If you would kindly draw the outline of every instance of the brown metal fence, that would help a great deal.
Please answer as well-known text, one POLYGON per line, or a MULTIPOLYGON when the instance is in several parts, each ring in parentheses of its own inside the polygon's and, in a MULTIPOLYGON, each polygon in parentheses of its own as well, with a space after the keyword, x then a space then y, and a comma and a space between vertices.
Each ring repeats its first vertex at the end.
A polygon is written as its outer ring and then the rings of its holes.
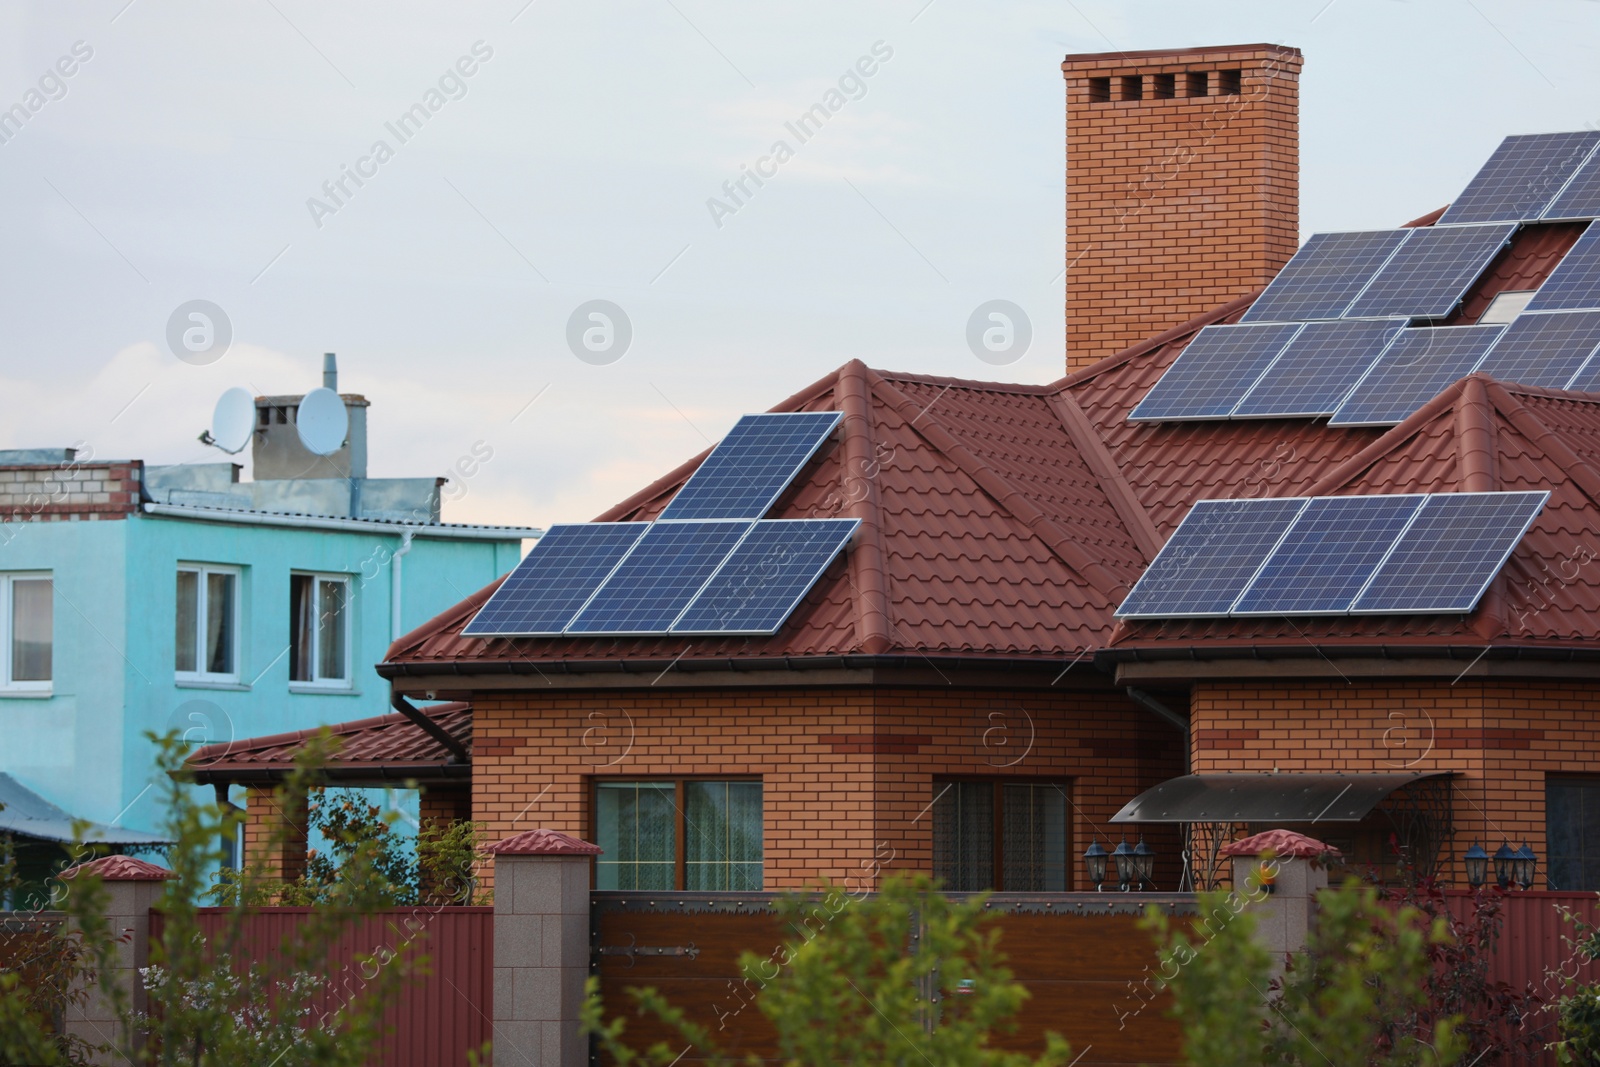
MULTIPOLYGON (((375 1062, 386 1067, 466 1067, 468 1050, 476 1050, 491 1038, 493 1011, 493 908, 488 906, 428 907, 388 909, 353 919, 339 940, 327 947, 324 972, 326 981, 316 1007, 319 1012, 335 1009, 361 988, 364 980, 357 956, 397 952, 407 940, 414 944, 414 952, 428 957, 428 974, 412 976, 385 1018, 387 1033, 375 1062)), ((312 910, 304 907, 273 907, 261 909, 247 917, 235 959, 242 962, 271 957, 312 910)), ((201 909, 199 926, 208 939, 221 935, 228 920, 228 909, 201 909)), ((150 918, 152 942, 162 937, 162 915, 152 910, 150 918)))

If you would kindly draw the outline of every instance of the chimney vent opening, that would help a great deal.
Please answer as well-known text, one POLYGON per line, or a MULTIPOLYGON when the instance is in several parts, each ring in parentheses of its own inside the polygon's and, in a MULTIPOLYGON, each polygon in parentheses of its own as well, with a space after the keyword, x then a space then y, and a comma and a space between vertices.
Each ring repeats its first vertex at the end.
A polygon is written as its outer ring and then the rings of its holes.
POLYGON ((1219 78, 1218 91, 1219 95, 1240 95, 1242 90, 1242 77, 1240 69, 1233 69, 1219 71, 1219 78))
POLYGON ((1208 95, 1208 88, 1209 74, 1205 71, 1189 71, 1185 77, 1186 87, 1185 96, 1190 97, 1204 97, 1208 95))
POLYGON ((1176 97, 1175 86, 1176 76, 1172 73, 1158 73, 1153 76, 1153 83, 1152 94, 1154 98, 1163 99, 1170 99, 1176 97))
POLYGON ((1090 102, 1108 102, 1111 98, 1111 79, 1107 77, 1090 77, 1088 81, 1088 98, 1090 102))
POLYGON ((1143 99, 1143 75, 1123 75, 1120 79, 1120 99, 1126 101, 1135 101, 1143 99))

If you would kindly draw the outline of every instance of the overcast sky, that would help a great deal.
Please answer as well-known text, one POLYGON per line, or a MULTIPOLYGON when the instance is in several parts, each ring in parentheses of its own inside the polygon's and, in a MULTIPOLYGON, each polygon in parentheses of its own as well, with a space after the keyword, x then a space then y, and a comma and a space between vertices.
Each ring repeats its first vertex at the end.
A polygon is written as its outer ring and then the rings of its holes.
POLYGON ((1504 135, 1600 125, 1600 4, 1589 0, 1312 0, 1306 3, 901 0, 879 3, 736 4, 715 0, 507 0, 495 3, 59 1, 0 6, 0 107, 37 105, 21 131, 0 145, 1 448, 90 444, 96 456, 173 464, 226 458, 194 441, 224 388, 296 393, 319 384, 320 353, 339 353, 342 389, 369 397, 373 475, 442 475, 474 448, 494 454, 446 510, 447 520, 543 524, 585 520, 718 438, 742 412, 762 410, 853 357, 886 369, 1043 383, 1062 374, 1063 53, 1271 41, 1303 49, 1301 232, 1392 226, 1449 201, 1504 135), (970 311, 987 299, 1013 300, 1032 317, 1033 343, 1023 360, 998 368, 976 360, 963 337, 970 311), (176 358, 165 336, 173 311, 192 299, 216 303, 232 326, 227 354, 204 366, 176 358), (628 351, 610 364, 580 361, 567 344, 568 319, 593 299, 621 306, 633 327, 628 351), (823 130, 802 145, 783 126, 818 101, 864 56, 872 70, 823 130), (784 138, 795 156, 736 206, 721 190, 784 138), (436 105, 419 131, 397 125, 413 104, 436 105))

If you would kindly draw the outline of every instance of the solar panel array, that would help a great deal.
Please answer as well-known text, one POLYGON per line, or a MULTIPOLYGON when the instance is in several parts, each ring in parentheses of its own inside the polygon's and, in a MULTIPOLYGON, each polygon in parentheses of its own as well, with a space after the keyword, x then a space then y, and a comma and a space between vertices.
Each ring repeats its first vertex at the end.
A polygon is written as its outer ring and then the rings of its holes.
POLYGON ((655 522, 565 524, 552 527, 462 631, 467 636, 643 635, 677 633, 764 634, 776 632, 854 535, 858 519, 765 520, 761 518, 838 424, 838 412, 746 415, 683 486, 655 522))
POLYGON ((1198 501, 1115 613, 1121 618, 1162 618, 1296 615, 1464 613, 1472 610, 1550 496, 1547 492, 1446 493, 1442 494, 1198 501))
POLYGON ((1441 224, 1504 221, 1532 221, 1541 217, 1600 142, 1600 133, 1585 131, 1565 133, 1508 136, 1439 220, 1441 224))
POLYGON ((1478 369, 1506 381, 1556 388, 1600 388, 1587 319, 1527 320, 1535 314, 1600 311, 1600 225, 1589 227, 1534 293, 1509 331, 1447 334, 1433 324, 1449 318, 1522 223, 1600 217, 1600 130, 1507 137, 1436 224, 1426 227, 1312 235, 1233 327, 1209 327, 1201 332, 1129 417, 1139 421, 1238 418, 1333 416, 1333 425, 1388 425, 1402 420, 1461 377, 1478 369), (1268 326, 1297 324, 1302 328, 1291 334, 1272 332, 1268 326))

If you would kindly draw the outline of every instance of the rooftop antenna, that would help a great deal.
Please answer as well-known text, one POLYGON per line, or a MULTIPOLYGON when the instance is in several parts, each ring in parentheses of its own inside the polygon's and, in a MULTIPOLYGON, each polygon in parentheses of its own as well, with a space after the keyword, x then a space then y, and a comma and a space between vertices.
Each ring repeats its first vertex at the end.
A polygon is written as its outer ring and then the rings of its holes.
MULTIPOLYGON (((348 413, 339 395, 327 386, 310 391, 300 400, 295 420, 299 438, 308 451, 321 456, 331 455, 341 448, 347 436, 349 425, 348 413)), ((332 375, 334 371, 325 371, 325 377, 332 375)))
POLYGON ((214 409, 211 428, 198 436, 201 443, 214 446, 229 454, 238 454, 250 442, 254 429, 256 410, 253 394, 242 388, 234 387, 225 391, 218 400, 214 409))

